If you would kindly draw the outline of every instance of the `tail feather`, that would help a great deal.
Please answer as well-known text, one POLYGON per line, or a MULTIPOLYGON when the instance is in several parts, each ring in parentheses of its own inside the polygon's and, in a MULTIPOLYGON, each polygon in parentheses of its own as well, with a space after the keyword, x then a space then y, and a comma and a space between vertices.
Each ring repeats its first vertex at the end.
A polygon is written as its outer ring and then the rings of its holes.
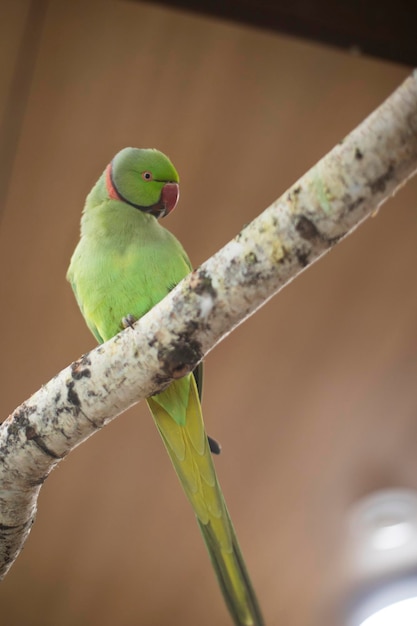
POLYGON ((232 530, 232 553, 226 553, 220 549, 214 533, 210 523, 204 525, 197 519, 202 534, 223 595, 236 626, 265 626, 256 595, 253 588, 229 515, 226 510, 228 522, 232 530))
MULTIPOLYGON (((187 406, 185 423, 178 423, 173 417, 175 410, 171 410, 165 397, 160 404, 157 396, 148 399, 148 404, 183 488, 196 514, 198 523, 205 542, 221 589, 236 626, 263 626, 264 622, 260 610, 240 549, 236 535, 216 475, 208 441, 204 428, 197 388, 194 379, 191 375, 189 378, 178 380, 171 384, 169 397, 174 399, 176 391, 175 386, 183 384, 189 386, 189 401, 187 406)), ((184 390, 179 387, 178 395, 183 396, 184 390)))

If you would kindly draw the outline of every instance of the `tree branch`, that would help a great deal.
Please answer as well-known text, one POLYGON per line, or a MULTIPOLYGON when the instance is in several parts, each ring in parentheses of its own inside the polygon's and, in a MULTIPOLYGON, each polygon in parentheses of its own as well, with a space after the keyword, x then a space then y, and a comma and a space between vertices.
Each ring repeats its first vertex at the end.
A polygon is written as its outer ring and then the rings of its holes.
POLYGON ((222 249, 180 283, 165 299, 134 325, 89 353, 62 371, 10 415, 0 428, 0 577, 4 577, 20 551, 33 523, 39 489, 51 470, 74 448, 131 405, 167 386, 170 381, 187 373, 223 338, 311 263, 321 256, 371 214, 417 170, 417 72, 414 72, 378 109, 275 202, 222 249))

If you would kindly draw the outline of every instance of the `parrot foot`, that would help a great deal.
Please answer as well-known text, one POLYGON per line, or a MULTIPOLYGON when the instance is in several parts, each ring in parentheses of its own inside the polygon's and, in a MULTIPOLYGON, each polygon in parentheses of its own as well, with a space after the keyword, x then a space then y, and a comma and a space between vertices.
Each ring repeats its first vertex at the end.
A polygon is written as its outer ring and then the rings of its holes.
POLYGON ((221 450, 221 444, 211 437, 207 435, 209 446, 212 453, 217 455, 220 454, 221 450))
POLYGON ((122 325, 123 329, 129 328, 127 327, 133 328, 133 324, 137 321, 137 318, 131 314, 128 314, 128 315, 122 318, 122 325))

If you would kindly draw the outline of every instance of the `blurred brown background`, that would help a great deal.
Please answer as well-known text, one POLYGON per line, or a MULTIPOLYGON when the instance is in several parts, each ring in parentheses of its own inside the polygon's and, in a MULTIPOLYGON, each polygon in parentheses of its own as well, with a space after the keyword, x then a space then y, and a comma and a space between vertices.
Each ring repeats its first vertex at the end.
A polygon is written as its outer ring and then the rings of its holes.
MULTIPOLYGON (((395 89, 410 72, 407 68, 238 25, 137 2, 1 0, 0 9, 0 113, 3 119, 1 146, 1 413, 4 417, 58 371, 94 345, 64 277, 78 234, 80 213, 87 193, 115 152, 126 145, 160 148, 172 158, 181 175, 181 204, 165 224, 181 239, 195 265, 205 260, 288 187, 395 89)), ((289 286, 210 354, 206 361, 204 409, 209 432, 224 444, 216 465, 268 625, 306 626, 341 623, 335 608, 347 589, 343 574, 346 513, 357 498, 381 486, 417 487, 417 294, 414 281, 417 262, 417 183, 415 179, 349 238, 289 286)), ((24 550, 0 587, 1 620, 7 626, 172 625, 227 626, 230 622, 197 527, 143 402, 80 447, 51 475, 41 492, 37 520, 24 550)))

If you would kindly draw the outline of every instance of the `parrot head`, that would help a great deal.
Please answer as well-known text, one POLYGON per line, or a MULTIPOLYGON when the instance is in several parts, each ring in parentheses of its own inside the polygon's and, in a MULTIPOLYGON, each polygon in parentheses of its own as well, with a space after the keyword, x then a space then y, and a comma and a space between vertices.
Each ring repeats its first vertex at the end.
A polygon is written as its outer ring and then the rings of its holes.
POLYGON ((179 176, 173 165, 166 155, 156 149, 142 149, 127 147, 117 153, 105 170, 106 186, 109 197, 127 203, 135 208, 158 218, 168 215, 176 206, 179 196, 179 176))

